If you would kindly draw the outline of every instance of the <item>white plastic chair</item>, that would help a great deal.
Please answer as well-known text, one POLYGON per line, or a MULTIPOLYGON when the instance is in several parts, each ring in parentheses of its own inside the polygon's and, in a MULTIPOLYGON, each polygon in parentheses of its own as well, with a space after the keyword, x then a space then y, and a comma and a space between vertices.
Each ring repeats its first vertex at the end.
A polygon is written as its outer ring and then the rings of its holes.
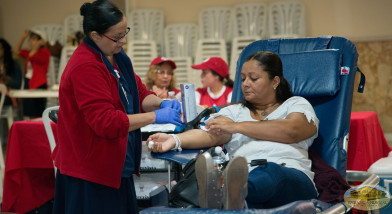
POLYGON ((231 39, 232 34, 231 29, 231 15, 232 9, 229 7, 211 7, 203 9, 199 12, 199 39, 223 39, 228 43, 231 39))
MULTIPOLYGON (((43 124, 44 124, 45 131, 47 135, 51 151, 52 154, 56 145, 55 139, 53 133, 53 131, 51 125, 51 121, 52 121, 49 116, 49 113, 52 111, 57 111, 59 110, 59 106, 53 106, 45 109, 42 115, 43 124)), ((56 168, 54 165, 54 169, 55 175, 56 177, 56 168)))
POLYGON ((232 17, 233 27, 233 37, 249 37, 256 36, 263 39, 267 37, 267 3, 257 2, 259 3, 244 3, 238 4, 233 7, 232 17))
POLYGON ((0 90, 1 94, 0 101, 0 117, 2 113, 3 104, 4 106, 4 101, 6 96, 7 88, 5 84, 0 83, 0 90))
POLYGON ((230 60, 230 76, 232 80, 234 78, 236 73, 237 61, 239 56, 243 49, 251 43, 255 41, 257 41, 261 39, 261 37, 255 36, 250 36, 246 37, 242 36, 244 37, 234 37, 232 41, 232 46, 230 60))
POLYGON ((57 83, 60 83, 61 77, 62 74, 69 60, 73 53, 76 49, 78 47, 74 46, 66 46, 62 48, 60 60, 58 73, 57 78, 57 83))
MULTIPOLYGON (((203 62, 205 60, 210 57, 221 57, 226 63, 227 61, 227 47, 225 42, 224 39, 199 39, 197 45, 194 64, 198 64, 203 62)), ((195 88, 200 87, 201 87, 201 83, 202 82, 199 81, 195 82, 195 88)))
MULTIPOLYGON (((4 156, 3 158, 2 142, 0 137, 0 204, 2 203, 3 191, 3 180, 5 169, 4 156)), ((1 117, 2 107, 3 107, 6 94, 7 89, 6 85, 2 84, 0 84, 1 97, 0 98, 0 115, 1 117)))
POLYGON ((79 14, 70 14, 72 15, 68 15, 64 20, 63 33, 63 42, 64 46, 67 46, 68 37, 78 31, 83 32, 83 17, 79 14))
POLYGON ((269 3, 268 13, 269 27, 269 33, 271 38, 290 38, 305 37, 305 7, 303 3, 299 1, 280 1, 276 2, 269 3))
POLYGON ((54 45, 56 42, 57 41, 61 44, 63 45, 63 26, 58 24, 38 24, 40 25, 35 25, 30 29, 37 29, 45 32, 46 34, 46 41, 50 43, 48 44, 54 45))
POLYGON ((189 56, 193 56, 195 52, 198 38, 198 25, 191 23, 179 23, 177 24, 173 24, 166 26, 164 33, 165 47, 165 56, 168 57, 189 56))
POLYGON ((7 121, 8 129, 10 129, 14 121, 14 117, 16 116, 12 106, 3 106, 3 107, 0 113, 0 118, 3 119, 3 118, 8 120, 7 121))
POLYGON ((177 67, 175 70, 175 75, 177 80, 177 84, 176 87, 179 88, 180 88, 180 84, 188 83, 192 83, 199 82, 199 81, 195 75, 196 74, 191 67, 192 63, 192 61, 191 57, 187 56, 183 57, 174 57, 170 58, 174 61, 175 61, 177 67))
POLYGON ((206 59, 210 57, 220 57, 227 62, 227 53, 225 41, 222 39, 199 39, 198 42, 195 57, 195 64, 198 64, 202 62, 206 59))
POLYGON ((163 10, 157 9, 138 9, 131 12, 127 15, 128 20, 128 24, 131 29, 127 36, 128 41, 139 40, 153 40, 157 44, 157 48, 161 56, 164 53, 162 48, 163 44, 164 20, 164 14, 163 10))
POLYGON ((151 40, 150 41, 144 40, 135 40, 131 41, 128 41, 127 48, 127 54, 130 58, 135 72, 142 80, 144 80, 150 64, 152 60, 156 58, 158 55, 156 42, 151 40))

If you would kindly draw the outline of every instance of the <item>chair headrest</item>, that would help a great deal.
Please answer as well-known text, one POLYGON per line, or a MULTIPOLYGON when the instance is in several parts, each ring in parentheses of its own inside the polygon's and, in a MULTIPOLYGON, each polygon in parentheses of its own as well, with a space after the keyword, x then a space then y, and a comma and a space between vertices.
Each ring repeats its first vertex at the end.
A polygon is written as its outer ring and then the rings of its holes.
POLYGON ((279 54, 283 64, 283 72, 285 77, 291 86, 292 90, 295 95, 302 96, 306 98, 325 96, 334 96, 340 89, 341 54, 339 50, 333 49, 329 49, 325 50, 321 50, 287 54, 279 54))

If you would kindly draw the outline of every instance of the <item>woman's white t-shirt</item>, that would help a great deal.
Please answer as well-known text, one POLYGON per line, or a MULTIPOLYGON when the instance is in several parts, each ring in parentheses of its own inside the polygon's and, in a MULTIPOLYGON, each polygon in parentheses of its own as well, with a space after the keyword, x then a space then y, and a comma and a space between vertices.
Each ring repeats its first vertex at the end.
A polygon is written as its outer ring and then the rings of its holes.
MULTIPOLYGON (((294 168, 304 172, 313 182, 314 174, 311 170, 311 162, 308 157, 308 149, 311 145, 318 134, 317 133, 311 137, 298 143, 288 144, 270 141, 260 140, 248 137, 242 134, 237 133, 232 135, 231 140, 227 143, 224 146, 231 157, 241 155, 245 157, 248 162, 255 159, 267 159, 268 162, 273 162, 279 164, 283 164, 287 167, 294 168)), ((313 121, 316 125, 318 130, 319 121, 310 103, 302 97, 295 96, 288 99, 274 111, 263 120, 285 119, 288 114, 295 112, 303 113, 307 117, 308 122, 313 121)), ((211 118, 222 116, 229 118, 235 122, 252 121, 259 121, 252 118, 249 109, 240 104, 235 104, 224 108, 219 112, 213 115, 211 118)), ((249 171, 253 170, 256 167, 250 167, 249 171)))

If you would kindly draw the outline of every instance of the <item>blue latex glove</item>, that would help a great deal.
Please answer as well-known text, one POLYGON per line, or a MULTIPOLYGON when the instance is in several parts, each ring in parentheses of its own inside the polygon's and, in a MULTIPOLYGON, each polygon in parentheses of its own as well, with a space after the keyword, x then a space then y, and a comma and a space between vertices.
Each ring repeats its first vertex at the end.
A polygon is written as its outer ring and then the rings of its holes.
POLYGON ((180 116, 180 112, 172 108, 165 107, 167 108, 163 108, 154 111, 156 115, 155 122, 156 124, 160 124, 171 123, 175 125, 180 126, 182 125, 180 116))
POLYGON ((160 107, 161 109, 166 108, 170 108, 174 109, 180 113, 181 113, 181 104, 177 101, 179 100, 163 100, 160 105, 160 107))

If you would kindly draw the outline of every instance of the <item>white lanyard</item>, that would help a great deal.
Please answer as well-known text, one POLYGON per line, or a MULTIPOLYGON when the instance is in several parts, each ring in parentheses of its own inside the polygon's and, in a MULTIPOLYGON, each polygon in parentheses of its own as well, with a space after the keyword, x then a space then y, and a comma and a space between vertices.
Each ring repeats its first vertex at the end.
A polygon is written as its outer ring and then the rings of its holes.
POLYGON ((115 72, 119 80, 119 83, 121 87, 125 97, 128 104, 129 106, 129 101, 127 97, 127 93, 122 84, 120 80, 120 75, 118 70, 116 69, 114 69, 115 72))

